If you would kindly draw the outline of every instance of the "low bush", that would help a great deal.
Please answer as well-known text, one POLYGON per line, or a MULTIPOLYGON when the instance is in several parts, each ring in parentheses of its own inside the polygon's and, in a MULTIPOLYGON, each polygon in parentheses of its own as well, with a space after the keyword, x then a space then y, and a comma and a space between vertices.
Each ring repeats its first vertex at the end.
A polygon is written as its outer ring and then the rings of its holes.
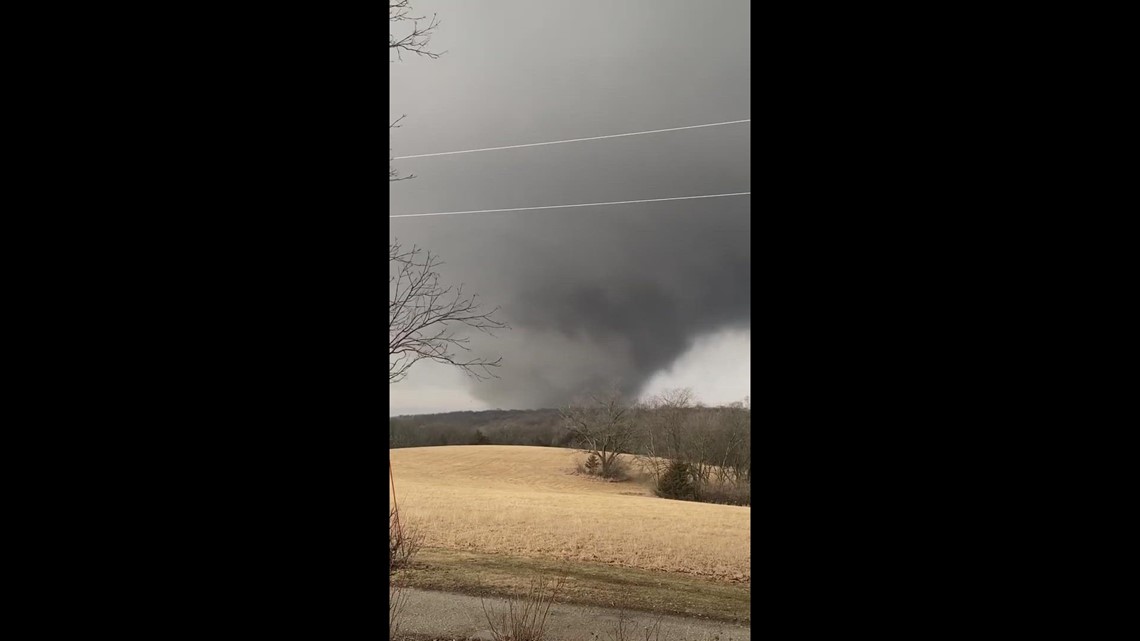
POLYGON ((657 496, 665 498, 729 505, 750 506, 750 484, 746 482, 737 482, 705 481, 697 478, 690 465, 681 462, 671 462, 658 479, 653 489, 657 496))
MULTIPOLYGON (((652 624, 646 625, 631 617, 623 605, 618 612, 617 619, 612 626, 604 641, 668 641, 669 634, 661 629, 661 617, 657 616, 652 624)), ((603 641, 602 637, 594 631, 591 641, 603 641)))
POLYGON ((399 521, 396 516, 396 512, 390 508, 389 533, 389 557, 390 575, 397 569, 409 566, 422 545, 424 538, 424 534, 418 531, 407 523, 399 521))
POLYGON ((612 482, 622 482, 631 480, 632 476, 628 463, 619 456, 611 460, 609 467, 603 471, 600 458, 592 451, 584 461, 580 460, 576 466, 577 472, 582 475, 597 476, 612 482))
POLYGON ((591 453, 587 459, 585 463, 586 471, 590 474, 596 474, 600 465, 600 461, 596 454, 591 453))
POLYGON ((697 500, 702 502, 731 505, 750 506, 750 483, 725 483, 709 482, 698 484, 696 490, 697 500))
POLYGON ((399 633, 408 596, 402 585, 393 581, 393 579, 390 574, 389 581, 389 639, 396 639, 399 633))
POLYGON ((625 459, 619 456, 612 460, 609 467, 606 471, 604 478, 614 482, 621 482, 629 480, 631 477, 629 467, 625 459))
POLYGON ((390 508, 389 523, 389 639, 397 638, 408 597, 403 585, 394 574, 397 569, 410 566, 421 546, 425 535, 408 524, 399 520, 396 511, 390 508))
POLYGON ((544 641, 549 610, 566 583, 565 577, 552 582, 541 576, 533 580, 529 590, 524 593, 517 593, 507 599, 507 608, 505 612, 497 612, 481 599, 485 616, 490 627, 490 633, 494 641, 544 641))
POLYGON ((576 463, 576 470, 578 474, 585 475, 591 475, 591 471, 587 468, 584 461, 580 460, 576 463))
POLYGON ((654 491, 660 497, 679 500, 697 500, 697 490, 691 468, 688 464, 678 461, 672 461, 658 480, 654 491))

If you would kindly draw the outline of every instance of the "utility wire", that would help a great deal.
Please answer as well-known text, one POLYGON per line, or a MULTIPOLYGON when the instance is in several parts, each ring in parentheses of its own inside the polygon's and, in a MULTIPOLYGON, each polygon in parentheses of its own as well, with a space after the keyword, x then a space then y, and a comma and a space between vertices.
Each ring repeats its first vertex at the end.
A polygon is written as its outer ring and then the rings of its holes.
POLYGON ((599 136, 583 138, 533 143, 505 146, 433 153, 395 157, 392 160, 399 160, 460 154, 510 149, 568 143, 649 134, 734 124, 749 122, 751 119, 738 120, 680 127, 599 136))
POLYGON ((737 196, 750 195, 751 191, 731 193, 665 198, 589 203, 547 206, 495 209, 425 213, 393 215, 388 217, 392 218, 438 216, 501 212, 553 209, 641 203, 673 201, 737 196))

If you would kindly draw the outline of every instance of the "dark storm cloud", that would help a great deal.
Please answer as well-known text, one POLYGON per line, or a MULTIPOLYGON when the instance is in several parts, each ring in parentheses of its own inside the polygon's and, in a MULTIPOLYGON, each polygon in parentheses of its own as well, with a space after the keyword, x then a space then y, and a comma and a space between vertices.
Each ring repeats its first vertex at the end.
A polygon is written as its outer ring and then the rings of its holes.
MULTIPOLYGON (((493 339, 478 338, 472 345, 481 352, 503 355, 502 380, 472 385, 472 392, 494 407, 534 407, 561 404, 580 391, 618 379, 632 392, 683 353, 698 336, 730 327, 749 326, 751 197, 571 209, 392 220, 392 236, 435 250, 445 259, 444 279, 465 284, 501 312, 514 329, 493 339)), ((748 2, 731 0, 694 5, 690 2, 421 2, 414 5, 420 12, 438 12, 443 23, 434 44, 449 53, 436 61, 416 60, 392 65, 391 114, 410 114, 390 142, 396 156, 691 125, 750 117, 748 2)), ((395 167, 418 178, 391 185, 391 213, 446 211, 685 196, 749 190, 749 123, 729 126, 555 146, 398 161, 395 167)))

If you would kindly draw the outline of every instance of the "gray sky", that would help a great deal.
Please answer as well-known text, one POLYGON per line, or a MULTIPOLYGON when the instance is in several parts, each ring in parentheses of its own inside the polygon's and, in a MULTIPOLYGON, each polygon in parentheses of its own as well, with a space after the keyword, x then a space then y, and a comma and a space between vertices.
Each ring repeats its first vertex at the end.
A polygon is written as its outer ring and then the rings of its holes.
MULTIPOLYGON (((419 244, 443 256, 442 276, 498 307, 513 329, 494 338, 473 337, 473 347, 481 354, 504 357, 498 380, 477 383, 429 362, 419 362, 405 381, 389 386, 392 414, 472 409, 552 407, 609 380, 641 394, 687 385, 707 404, 742 400, 749 392, 751 196, 569 209, 394 219, 390 232, 404 244, 419 244)), ((408 114, 389 139, 393 155, 400 156, 631 132, 751 118, 749 4, 746 0, 620 0, 569 2, 562 0, 412 0, 416 14, 437 13, 441 22, 430 48, 448 52, 437 60, 409 57, 391 64, 390 118, 408 114)), ((418 178, 391 184, 390 211, 395 214, 584 203, 750 191, 750 122, 718 127, 549 146, 394 161, 395 168, 418 178)))

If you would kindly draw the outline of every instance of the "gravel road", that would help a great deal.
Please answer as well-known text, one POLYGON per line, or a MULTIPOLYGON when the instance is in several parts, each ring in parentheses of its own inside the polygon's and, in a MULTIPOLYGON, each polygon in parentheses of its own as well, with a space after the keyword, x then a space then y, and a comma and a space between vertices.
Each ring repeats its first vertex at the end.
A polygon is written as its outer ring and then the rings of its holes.
MULTIPOLYGON (((479 598, 466 595, 413 589, 407 589, 408 598, 401 628, 405 632, 491 640, 490 629, 479 598)), ((555 604, 550 610, 547 627, 547 639, 551 641, 591 641, 595 632, 600 640, 611 636, 618 620, 618 610, 587 606, 555 604)), ((663 615, 661 619, 661 641, 711 641, 718 636, 720 641, 750 641, 750 626, 663 615)), ((637 623, 635 634, 645 637, 640 630, 656 621, 656 615, 632 611, 627 617, 637 623)), ((499 612, 505 611, 506 600, 489 597, 485 602, 499 612)))

